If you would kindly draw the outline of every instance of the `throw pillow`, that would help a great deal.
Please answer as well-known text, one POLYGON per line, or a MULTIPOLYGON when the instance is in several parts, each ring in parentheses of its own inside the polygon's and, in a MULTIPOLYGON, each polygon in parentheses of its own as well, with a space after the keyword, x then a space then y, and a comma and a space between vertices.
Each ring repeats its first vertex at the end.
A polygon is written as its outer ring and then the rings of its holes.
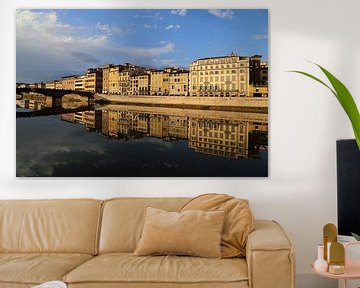
POLYGON ((226 212, 225 217, 221 243, 222 251, 222 258, 242 257, 246 256, 246 243, 248 234, 254 230, 254 218, 248 204, 248 200, 241 200, 225 194, 203 194, 191 200, 182 207, 181 211, 196 210, 202 210, 213 211, 222 210, 226 212))
POLYGON ((138 256, 151 255, 189 255, 210 258, 221 258, 221 234, 223 227, 225 211, 197 211, 191 210, 183 212, 170 212, 150 207, 146 208, 145 220, 141 237, 133 254, 138 256))

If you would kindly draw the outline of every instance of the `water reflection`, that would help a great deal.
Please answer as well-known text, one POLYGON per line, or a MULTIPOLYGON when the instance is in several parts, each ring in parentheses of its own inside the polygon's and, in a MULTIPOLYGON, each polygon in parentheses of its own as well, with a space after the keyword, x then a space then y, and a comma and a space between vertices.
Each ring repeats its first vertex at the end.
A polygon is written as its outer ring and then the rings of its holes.
POLYGON ((267 156, 268 136, 268 115, 264 113, 225 111, 129 105, 98 105, 94 107, 84 106, 77 108, 70 107, 65 111, 61 103, 55 104, 48 99, 32 97, 34 99, 17 99, 17 106, 33 112, 19 112, 17 123, 17 176, 248 176, 267 176, 268 170, 267 156), (34 151, 37 157, 31 157, 27 151, 34 151), (26 115, 31 115, 32 118, 20 119, 26 115), (86 135, 99 135, 95 137, 87 137, 86 135), (58 115, 38 117, 44 115, 58 115))
POLYGON ((248 113, 221 111, 212 111, 188 109, 162 108, 147 107, 148 113, 145 108, 137 107, 127 107, 123 105, 110 105, 107 107, 98 107, 96 110, 64 114, 60 116, 61 120, 74 123, 79 123, 85 126, 87 131, 98 132, 109 138, 122 139, 128 141, 145 137, 154 137, 170 142, 182 139, 188 140, 188 147, 194 151, 200 153, 235 159, 247 157, 260 158, 260 149, 267 150, 267 137, 268 131, 267 114, 255 113, 248 113))

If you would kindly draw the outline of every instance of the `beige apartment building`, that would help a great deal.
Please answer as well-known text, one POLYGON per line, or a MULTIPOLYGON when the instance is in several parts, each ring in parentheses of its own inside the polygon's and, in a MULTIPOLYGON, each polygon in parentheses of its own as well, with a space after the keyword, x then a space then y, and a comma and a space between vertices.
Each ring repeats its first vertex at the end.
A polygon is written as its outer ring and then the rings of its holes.
POLYGON ((150 95, 162 95, 164 96, 169 95, 170 91, 170 74, 171 70, 169 69, 165 69, 163 70, 154 70, 150 71, 150 95))
POLYGON ((131 81, 132 95, 136 96, 137 95, 149 95, 150 79, 150 74, 148 73, 143 73, 141 74, 137 74, 130 76, 131 81))
POLYGON ((70 76, 66 76, 62 77, 62 81, 61 82, 63 91, 64 90, 75 90, 75 80, 77 77, 76 75, 72 75, 70 76))
POLYGON ((131 77, 135 75, 141 74, 144 69, 143 68, 129 63, 126 63, 122 65, 117 65, 109 68, 109 88, 108 93, 113 94, 119 94, 124 96, 133 95, 132 81, 131 77))
POLYGON ((119 84, 120 90, 119 92, 121 95, 128 96, 132 94, 131 77, 135 72, 134 70, 124 69, 126 70, 122 70, 119 75, 119 84))
POLYGON ((85 91, 89 91, 95 93, 102 93, 102 88, 103 78, 102 69, 98 68, 89 68, 85 77, 85 85, 84 89, 85 91))
POLYGON ((86 76, 84 75, 80 75, 82 76, 78 76, 74 81, 74 90, 79 91, 84 91, 85 89, 85 78, 86 76))
POLYGON ((48 89, 55 89, 55 81, 50 81, 45 83, 45 88, 48 89))
POLYGON ((108 82, 109 80, 108 89, 108 93, 113 94, 120 94, 120 72, 122 69, 123 68, 119 65, 115 66, 109 68, 108 82))
POLYGON ((189 72, 186 70, 174 70, 170 73, 169 80, 169 85, 170 89, 169 94, 171 96, 188 96, 189 94, 189 72))
POLYGON ((250 62, 250 57, 241 57, 236 54, 231 54, 227 56, 203 58, 194 61, 190 66, 190 96, 219 97, 230 97, 249 96, 249 88, 250 74, 249 70, 250 62))
POLYGON ((111 68, 115 65, 111 64, 107 64, 102 67, 103 75, 103 82, 102 93, 106 93, 105 94, 109 93, 109 78, 110 68, 111 68))

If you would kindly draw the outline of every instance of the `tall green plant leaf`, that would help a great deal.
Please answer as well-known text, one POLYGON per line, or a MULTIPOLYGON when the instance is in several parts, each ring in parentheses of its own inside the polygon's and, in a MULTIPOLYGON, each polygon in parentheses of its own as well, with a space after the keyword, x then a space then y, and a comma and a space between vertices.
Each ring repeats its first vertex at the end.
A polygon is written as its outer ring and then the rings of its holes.
POLYGON ((351 233, 354 238, 358 241, 360 241, 360 235, 354 234, 356 233, 351 233))
POLYGON ((318 66, 328 79, 330 82, 333 88, 332 88, 324 82, 318 78, 308 73, 294 70, 289 72, 299 73, 306 76, 320 83, 329 89, 335 96, 343 108, 345 112, 350 120, 354 133, 359 150, 360 150, 360 115, 358 109, 354 100, 351 94, 344 84, 328 71, 320 65, 313 63, 318 66))

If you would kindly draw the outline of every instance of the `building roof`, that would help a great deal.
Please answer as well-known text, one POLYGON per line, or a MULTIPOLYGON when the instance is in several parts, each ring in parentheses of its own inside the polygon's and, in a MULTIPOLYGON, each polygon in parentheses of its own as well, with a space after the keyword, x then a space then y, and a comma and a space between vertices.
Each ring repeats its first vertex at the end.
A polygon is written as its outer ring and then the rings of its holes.
POLYGON ((63 76, 62 79, 73 78, 75 78, 79 76, 77 75, 69 75, 67 76, 63 76))

